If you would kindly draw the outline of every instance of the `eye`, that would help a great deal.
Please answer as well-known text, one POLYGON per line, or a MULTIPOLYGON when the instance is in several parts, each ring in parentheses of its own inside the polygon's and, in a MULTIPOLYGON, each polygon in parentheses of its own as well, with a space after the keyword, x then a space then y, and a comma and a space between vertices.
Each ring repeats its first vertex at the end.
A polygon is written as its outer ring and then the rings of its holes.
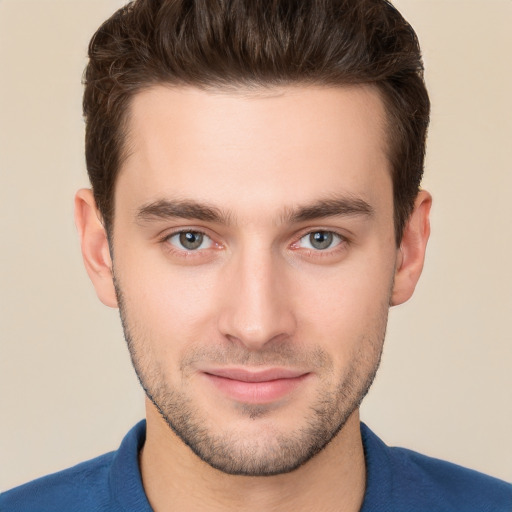
POLYGON ((308 233, 300 239, 298 243, 299 247, 321 251, 335 247, 340 244, 343 240, 341 236, 333 232, 329 231, 323 231, 321 230, 308 233))
POLYGON ((205 249, 210 248, 213 244, 212 240, 205 234, 201 232, 189 230, 190 231, 182 231, 174 234, 168 237, 167 240, 171 245, 181 250, 191 251, 195 251, 199 249, 205 249))

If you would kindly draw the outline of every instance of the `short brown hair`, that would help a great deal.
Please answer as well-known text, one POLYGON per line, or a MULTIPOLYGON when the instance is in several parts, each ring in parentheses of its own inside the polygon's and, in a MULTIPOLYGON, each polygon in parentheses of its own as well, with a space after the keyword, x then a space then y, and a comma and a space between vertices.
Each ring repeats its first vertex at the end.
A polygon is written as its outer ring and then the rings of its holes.
POLYGON ((107 230, 112 226, 114 207, 113 200, 116 177, 122 163, 125 128, 131 98, 142 89, 160 83, 207 88, 265 87, 292 84, 339 86, 350 84, 373 84, 379 90, 387 111, 389 157, 392 170, 396 240, 400 243, 404 226, 413 208, 423 172, 426 136, 429 119, 430 103, 423 79, 423 66, 416 32, 387 0, 135 0, 119 10, 98 29, 89 44, 89 61, 84 74, 85 90, 83 104, 86 123, 86 163, 95 198, 107 230))

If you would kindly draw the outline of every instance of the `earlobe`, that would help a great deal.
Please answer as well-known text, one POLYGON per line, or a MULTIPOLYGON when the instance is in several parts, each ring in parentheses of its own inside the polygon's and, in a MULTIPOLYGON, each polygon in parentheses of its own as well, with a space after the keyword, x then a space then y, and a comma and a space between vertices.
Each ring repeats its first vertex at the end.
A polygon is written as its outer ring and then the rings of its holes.
POLYGON ((394 284, 391 300, 391 305, 398 305, 404 303, 411 297, 413 293, 422 271, 424 262, 426 248, 430 233, 430 224, 429 217, 432 200, 431 195, 422 189, 419 193, 416 199, 413 211, 405 227, 400 247, 398 250, 394 284))
POLYGON ((112 271, 112 263, 106 230, 101 220, 92 191, 88 189, 80 189, 75 196, 75 223, 79 234, 83 259, 86 270, 94 286, 99 299, 106 305, 110 307, 117 307, 117 302, 112 271))

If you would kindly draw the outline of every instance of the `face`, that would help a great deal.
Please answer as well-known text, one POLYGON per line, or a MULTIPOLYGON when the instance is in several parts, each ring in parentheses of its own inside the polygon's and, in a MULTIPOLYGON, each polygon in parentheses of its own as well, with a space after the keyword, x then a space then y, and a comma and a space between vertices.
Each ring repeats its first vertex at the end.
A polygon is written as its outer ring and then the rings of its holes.
POLYGON ((196 454, 212 466, 230 474, 265 475, 292 471, 324 448, 340 430, 368 390, 379 363, 396 266, 391 178, 386 153, 383 105, 376 91, 368 87, 334 88, 291 87, 257 92, 207 92, 189 88, 154 87, 135 96, 129 121, 128 154, 116 182, 113 239, 113 272, 125 334, 136 371, 147 395, 170 427, 196 454))

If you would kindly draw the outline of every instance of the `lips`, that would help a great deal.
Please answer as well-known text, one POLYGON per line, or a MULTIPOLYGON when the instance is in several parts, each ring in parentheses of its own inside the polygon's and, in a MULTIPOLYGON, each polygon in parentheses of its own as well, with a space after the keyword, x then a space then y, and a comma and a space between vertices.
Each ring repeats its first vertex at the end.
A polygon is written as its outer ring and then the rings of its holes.
POLYGON ((298 370, 281 368, 272 368, 261 370, 251 370, 240 368, 218 368, 205 370, 203 374, 211 385, 227 397, 239 402, 246 403, 260 404, 271 403, 282 399, 290 394, 307 379, 310 373, 298 370))

